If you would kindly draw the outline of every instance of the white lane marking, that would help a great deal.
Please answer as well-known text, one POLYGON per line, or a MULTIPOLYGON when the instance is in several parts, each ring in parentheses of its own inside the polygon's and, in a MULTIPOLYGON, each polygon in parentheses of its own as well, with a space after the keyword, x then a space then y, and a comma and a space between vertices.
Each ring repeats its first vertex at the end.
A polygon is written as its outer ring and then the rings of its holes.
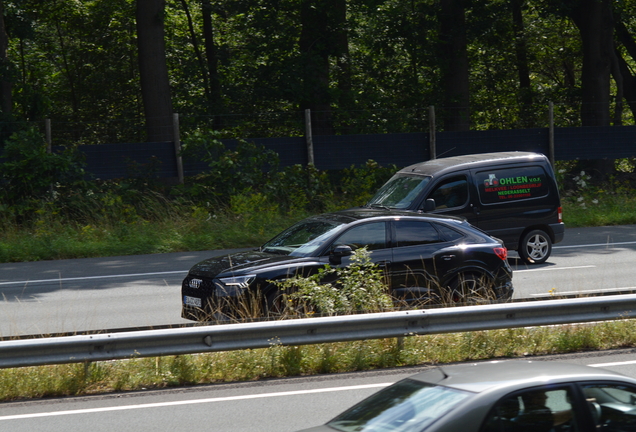
MULTIPOLYGON (((110 275, 100 276, 91 276, 70 278, 48 279, 36 280, 14 281, 0 282, 0 286, 5 285, 17 285, 31 283, 45 283, 56 282, 56 283, 68 281, 87 280, 114 278, 121 278, 132 277, 149 276, 167 274, 187 273, 189 270, 180 270, 182 271, 159 272, 110 275)), ((636 240, 631 242, 626 242, 604 243, 582 245, 560 246, 553 246, 553 249, 578 248, 591 247, 621 245, 636 244, 636 240)), ((542 269, 515 270, 515 272, 546 271, 544 270, 564 270, 591 267, 595 266, 583 266, 579 267, 555 268, 542 269)))
POLYGON ((184 405, 221 402, 275 397, 301 395, 308 394, 376 388, 389 386, 394 383, 378 383, 372 384, 318 389, 293 391, 273 393, 255 394, 238 396, 214 398, 190 400, 144 404, 108 407, 74 410, 37 413, 25 414, 4 416, 0 416, 0 421, 5 420, 25 419, 32 418, 56 416, 95 413, 138 409, 142 409, 184 405))
POLYGON ((587 366, 596 367, 604 367, 619 366, 632 364, 636 364, 636 360, 630 360, 632 361, 614 362, 605 363, 591 364, 587 366))
POLYGON ((591 295, 604 292, 625 291, 632 290, 636 290, 636 287, 621 287, 619 288, 612 288, 602 289, 583 291, 556 291, 552 293, 546 292, 547 293, 530 294, 531 297, 534 296, 536 297, 541 296, 555 295, 556 296, 564 294, 572 294, 591 295))
POLYGON ((567 270, 577 269, 588 268, 594 268, 597 266, 593 265, 587 265, 583 266, 561 267, 549 267, 545 268, 529 269, 517 270, 513 270, 513 273, 530 272, 548 271, 567 270))
POLYGON ((574 245, 567 245, 553 246, 553 249, 577 248, 592 247, 606 246, 625 245, 636 244, 636 241, 631 241, 627 242, 622 242, 600 243, 596 244, 574 245))
MULTIPOLYGON (((108 407, 62 411, 24 414, 4 416, 0 416, 0 421, 70 415, 95 413, 164 407, 206 403, 211 403, 264 398, 279 397, 319 393, 343 391, 378 388, 386 387, 394 383, 382 383, 352 386, 283 392, 245 395, 226 397, 176 401, 146 404, 131 405, 108 407)), ((590 367, 609 367, 636 364, 636 360, 629 361, 601 363, 593 364, 589 364, 590 367)))
MULTIPOLYGON (((55 283, 71 281, 100 279, 113 278, 125 278, 129 277, 152 276, 158 275, 179 274, 179 273, 183 274, 188 273, 188 270, 183 270, 179 271, 155 272, 143 273, 121 274, 114 275, 92 276, 68 278, 48 279, 32 280, 14 281, 0 282, 0 286, 5 285, 18 285, 32 283, 55 283)), ((592 267, 596 266, 591 265, 589 266, 570 267, 558 268, 545 268, 521 270, 515 270, 515 272, 525 272, 551 270, 562 270, 592 267)))
POLYGON ((184 270, 180 271, 155 272, 143 273, 123 274, 115 275, 93 276, 66 278, 52 279, 32 280, 18 281, 0 282, 0 285, 12 285, 34 283, 47 283, 54 282, 56 283, 61 282, 83 280, 99 279, 112 278, 119 278, 134 277, 145 276, 162 275, 183 273, 187 273, 189 270, 184 270))

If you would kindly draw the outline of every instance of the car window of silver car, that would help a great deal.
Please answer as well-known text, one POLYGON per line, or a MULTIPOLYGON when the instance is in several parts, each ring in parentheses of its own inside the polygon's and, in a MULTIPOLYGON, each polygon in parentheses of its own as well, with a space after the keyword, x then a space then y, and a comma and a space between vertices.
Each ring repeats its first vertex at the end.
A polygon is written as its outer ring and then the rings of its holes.
POLYGON ((578 432, 579 428, 577 420, 574 415, 570 388, 538 387, 514 394, 506 397, 499 402, 490 413, 481 429, 481 432, 558 432, 562 431, 573 432, 578 432))
POLYGON ((472 394, 468 392, 406 379, 373 395, 332 420, 327 425, 338 431, 347 432, 374 432, 381 431, 404 432, 418 432, 424 430, 431 424, 451 410, 472 394))
POLYGON ((591 384, 583 386, 583 391, 586 399, 587 405, 591 413, 597 429, 607 431, 632 431, 636 430, 636 389, 620 384, 602 384, 591 384))

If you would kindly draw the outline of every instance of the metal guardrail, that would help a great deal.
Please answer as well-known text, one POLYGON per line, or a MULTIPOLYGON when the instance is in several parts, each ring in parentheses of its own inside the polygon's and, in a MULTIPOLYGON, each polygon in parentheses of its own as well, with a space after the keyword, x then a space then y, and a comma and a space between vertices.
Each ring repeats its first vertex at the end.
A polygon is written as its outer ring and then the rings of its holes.
POLYGON ((611 296, 486 305, 314 318, 310 318, 252 323, 203 326, 169 329, 3 341, 0 344, 0 368, 100 361, 140 357, 149 357, 262 348, 274 345, 299 345, 458 332, 613 320, 631 317, 636 309, 636 294, 611 296))

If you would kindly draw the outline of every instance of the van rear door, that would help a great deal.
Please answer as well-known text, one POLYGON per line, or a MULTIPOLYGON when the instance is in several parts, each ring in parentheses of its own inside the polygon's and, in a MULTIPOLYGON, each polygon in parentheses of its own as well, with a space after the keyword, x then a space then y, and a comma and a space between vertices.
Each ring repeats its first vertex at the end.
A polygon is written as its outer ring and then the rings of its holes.
POLYGON ((508 244, 518 242, 521 234, 525 228, 548 223, 551 219, 555 219, 559 199, 551 199, 556 192, 552 186, 553 181, 546 171, 544 167, 539 164, 525 164, 521 166, 512 166, 471 170, 478 194, 474 208, 478 215, 478 226, 492 235, 501 239, 508 244))

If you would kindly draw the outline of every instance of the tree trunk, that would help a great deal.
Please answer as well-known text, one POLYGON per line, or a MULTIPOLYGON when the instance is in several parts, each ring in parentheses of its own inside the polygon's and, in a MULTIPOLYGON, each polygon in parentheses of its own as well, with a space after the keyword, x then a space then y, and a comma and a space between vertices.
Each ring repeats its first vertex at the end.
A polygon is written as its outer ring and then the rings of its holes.
MULTIPOLYGON (((571 17, 578 28, 581 36, 583 56, 581 80, 582 99, 581 110, 581 120, 582 126, 610 126, 610 77, 614 52, 613 32, 614 28, 614 23, 611 0, 578 0, 572 2, 571 17)), ((592 176, 594 180, 603 181, 613 170, 615 161, 607 159, 600 159, 596 160, 584 161, 579 163, 580 168, 592 176)))
POLYGON ((173 137, 172 116, 172 108, 168 73, 165 52, 164 29, 163 19, 165 4, 164 0, 137 0, 136 10, 139 66, 142 96, 146 123, 147 139, 150 142, 172 141, 173 137))
POLYGON ((527 57, 527 45, 526 41, 522 10, 525 0, 511 0, 512 17, 517 70, 519 83, 519 91, 521 106, 521 127, 530 127, 534 126, 533 103, 533 94, 531 86, 530 75, 527 57))
MULTIPOLYGON (((618 65, 623 81, 623 94, 629 106, 635 120, 636 118, 636 76, 633 75, 629 65, 623 57, 615 50, 618 65)), ((622 21, 617 20, 615 27, 617 37, 620 42, 625 48, 633 61, 636 60, 636 43, 622 21)))
POLYGON ((198 62, 203 83, 205 95, 209 100, 210 90, 208 79, 208 75, 206 71, 206 66, 203 57, 203 55, 199 47, 199 44, 195 27, 188 3, 186 0, 180 0, 183 9, 186 15, 190 37, 193 49, 198 62))
POLYGON ((629 107, 632 113, 632 115, 636 120, 636 76, 632 75, 630 68, 628 64, 622 57, 617 54, 618 66, 621 72, 621 75, 623 79, 623 93, 629 107))
POLYGON ((349 109, 353 108, 353 98, 351 84, 351 68, 349 46, 349 40, 347 26, 347 5, 346 0, 336 0, 336 4, 333 11, 336 35, 336 49, 334 54, 337 58, 338 71, 339 107, 345 109, 349 109))
POLYGON ((581 120, 583 126, 608 126, 610 122, 610 77, 613 53, 613 32, 614 26, 612 10, 612 2, 608 0, 582 0, 574 1, 571 16, 578 28, 581 36, 583 56, 581 80, 582 94, 581 120))
POLYGON ((441 7, 440 18, 440 52, 442 80, 444 95, 444 130, 449 131, 470 130, 469 68, 467 50, 467 42, 465 18, 465 9, 463 0, 440 0, 441 7))
POLYGON ((303 80, 303 93, 301 101, 301 110, 310 109, 312 117, 313 135, 333 135, 332 116, 329 89, 329 53, 333 48, 330 44, 331 40, 329 11, 332 1, 328 0, 315 1, 311 0, 303 0, 301 6, 301 32, 299 46, 301 52, 303 80))
MULTIPOLYGON (((207 62, 207 69, 210 87, 210 110, 212 114, 219 114, 223 112, 223 103, 221 95, 221 91, 220 80, 218 70, 218 51, 214 39, 214 28, 212 22, 212 8, 210 0, 202 0, 202 7, 203 29, 204 43, 207 62)), ((215 123, 220 126, 220 121, 215 123)))
POLYGON ((1 70, 0 87, 0 108, 2 112, 2 118, 6 121, 12 116, 12 95, 11 72, 12 68, 7 54, 8 44, 8 38, 4 21, 4 1, 0 0, 0 66, 1 70))

